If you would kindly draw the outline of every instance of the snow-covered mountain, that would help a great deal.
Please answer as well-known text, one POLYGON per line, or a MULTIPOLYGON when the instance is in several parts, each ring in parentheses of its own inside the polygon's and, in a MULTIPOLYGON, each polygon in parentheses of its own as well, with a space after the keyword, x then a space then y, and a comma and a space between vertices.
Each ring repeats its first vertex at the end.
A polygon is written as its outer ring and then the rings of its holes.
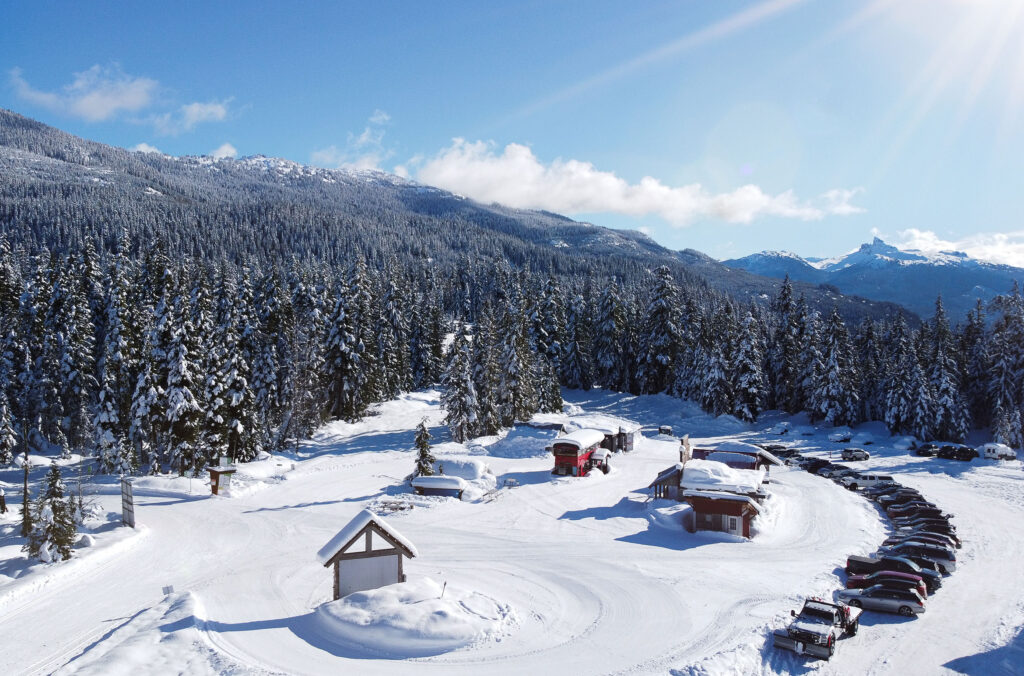
POLYGON ((962 252, 952 251, 935 253, 900 249, 877 238, 850 253, 832 258, 807 260, 789 252, 765 251, 741 258, 723 261, 726 266, 764 276, 782 278, 788 275, 792 280, 833 287, 844 294, 897 303, 924 317, 933 315, 936 297, 941 294, 948 313, 955 319, 962 319, 979 299, 985 302, 1010 290, 1015 280, 1024 281, 1024 269, 976 260, 962 252))
MULTIPOLYGON (((241 158, 175 157, 159 153, 131 151, 83 139, 0 108, 0 229, 11 241, 46 243, 59 249, 70 240, 116 241, 121 227, 143 242, 159 235, 177 254, 270 261, 301 259, 346 260, 353 249, 382 258, 393 255, 430 259, 443 268, 458 269, 468 254, 478 261, 509 260, 517 265, 597 278, 616 277, 627 283, 644 280, 651 269, 667 264, 680 284, 698 287, 709 286, 744 302, 765 302, 778 292, 778 280, 731 269, 698 252, 669 250, 638 231, 610 229, 547 212, 485 204, 383 172, 327 169, 259 155, 241 158)), ((812 306, 826 312, 836 305, 845 319, 879 318, 903 309, 890 304, 849 297, 812 285, 797 285, 812 306)))

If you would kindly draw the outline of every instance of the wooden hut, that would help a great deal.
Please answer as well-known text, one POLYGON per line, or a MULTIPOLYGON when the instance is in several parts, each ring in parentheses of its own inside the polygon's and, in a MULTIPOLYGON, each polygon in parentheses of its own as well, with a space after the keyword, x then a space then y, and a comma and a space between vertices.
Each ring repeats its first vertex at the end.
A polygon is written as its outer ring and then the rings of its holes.
POLYGON ((336 600, 354 592, 375 588, 406 581, 403 569, 403 557, 414 558, 417 554, 414 545, 380 517, 364 509, 322 548, 316 556, 325 567, 334 566, 333 598, 336 600))
POLYGON ((749 497, 726 492, 693 490, 683 490, 682 499, 692 506, 696 514, 695 521, 696 529, 726 532, 746 538, 751 537, 751 523, 760 510, 756 502, 749 497))

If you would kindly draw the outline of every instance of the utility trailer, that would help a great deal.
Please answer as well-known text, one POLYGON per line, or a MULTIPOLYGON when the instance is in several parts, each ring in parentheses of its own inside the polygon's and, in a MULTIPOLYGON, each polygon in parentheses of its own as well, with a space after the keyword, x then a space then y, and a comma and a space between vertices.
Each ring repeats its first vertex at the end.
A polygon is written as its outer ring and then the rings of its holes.
POLYGON ((862 610, 840 603, 832 603, 819 598, 808 598, 799 614, 791 610, 791 615, 795 618, 787 628, 775 630, 773 634, 773 643, 775 647, 787 649, 802 655, 808 655, 828 660, 834 654, 836 641, 842 634, 855 635, 859 627, 859 620, 862 610))

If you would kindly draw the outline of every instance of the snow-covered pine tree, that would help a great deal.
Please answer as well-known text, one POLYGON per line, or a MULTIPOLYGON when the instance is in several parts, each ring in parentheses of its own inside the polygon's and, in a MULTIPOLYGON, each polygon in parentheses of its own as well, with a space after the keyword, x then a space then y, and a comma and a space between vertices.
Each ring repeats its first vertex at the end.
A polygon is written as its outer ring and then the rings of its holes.
POLYGON ((769 404, 793 414, 801 410, 800 368, 801 350, 801 327, 804 321, 802 306, 798 306, 793 297, 793 288, 787 274, 780 288, 779 294, 771 304, 777 322, 768 356, 771 378, 771 395, 769 404))
POLYGON ((539 354, 535 360, 535 380, 537 384, 538 394, 537 406, 540 413, 562 412, 563 403, 559 379, 553 364, 548 357, 539 354))
POLYGON ((930 354, 928 378, 933 392, 931 430, 937 439, 962 442, 968 431, 967 407, 960 390, 961 370, 956 358, 956 348, 940 296, 936 302, 936 313, 932 323, 932 346, 930 354))
POLYGON ((569 305, 566 324, 566 341, 561 362, 561 379, 565 386, 573 389, 590 390, 594 383, 592 347, 592 333, 590 321, 591 311, 582 294, 576 294, 569 305))
POLYGON ((1018 449, 1024 448, 1024 429, 1022 429, 1020 413, 1016 408, 1004 406, 1001 401, 997 401, 993 417, 993 439, 997 442, 1018 449))
POLYGON ((451 348, 449 364, 441 380, 444 388, 441 404, 447 413, 445 421, 450 430, 454 441, 461 443, 469 439, 477 427, 479 408, 472 373, 472 349, 468 326, 460 323, 456 328, 455 340, 451 348))
POLYGON ((969 312, 961 338, 961 351, 963 355, 964 367, 962 374, 962 390, 967 403, 970 419, 976 427, 987 427, 992 421, 991 401, 988 396, 986 376, 990 371, 990 358, 984 306, 983 302, 979 299, 974 309, 969 312))
POLYGON ((595 366, 595 382, 604 387, 619 391, 626 391, 628 379, 626 375, 625 356, 623 352, 623 338, 627 331, 626 315, 620 289, 616 280, 612 278, 603 289, 599 298, 593 337, 593 354, 595 366))
POLYGON ((766 386, 763 368, 763 345, 760 329, 751 311, 747 311, 741 325, 738 342, 732 366, 732 379, 734 383, 733 414, 742 421, 755 422, 765 406, 766 386))
POLYGON ((499 398, 498 407, 502 427, 510 427, 517 421, 529 420, 538 409, 538 396, 533 363, 535 356, 530 348, 527 324, 520 310, 520 300, 517 293, 510 300, 501 319, 499 333, 501 340, 499 361, 500 365, 501 379, 498 389, 499 398))
POLYGON ((65 488, 60 469, 56 462, 52 462, 39 497, 34 507, 33 524, 25 548, 29 555, 46 562, 70 559, 77 526, 74 516, 74 508, 71 499, 65 497, 65 488))
POLYGON ((885 372, 882 355, 883 349, 879 339, 876 323, 866 318, 860 325, 854 343, 854 349, 860 374, 860 386, 859 391, 860 405, 859 418, 863 420, 883 420, 885 410, 885 372))
POLYGON ((437 460, 432 454, 430 441, 432 437, 429 431, 425 417, 418 425, 414 443, 417 451, 417 456, 414 476, 430 476, 434 474, 433 464, 437 460))
POLYGON ((353 423, 364 413, 359 409, 360 393, 359 372, 362 368, 361 355, 357 347, 353 317, 347 306, 350 301, 347 287, 343 282, 335 291, 337 298, 328 321, 328 334, 324 359, 329 397, 330 415, 353 423))
POLYGON ((661 266, 655 272, 655 279, 652 299, 647 307, 643 332, 640 337, 640 349, 637 379, 640 390, 645 393, 663 393, 670 385, 675 372, 678 353, 681 343, 679 319, 678 288, 667 266, 661 266))
POLYGON ((916 360, 910 341, 909 330, 902 316, 898 316, 889 331, 887 343, 888 347, 885 363, 887 367, 885 383, 885 400, 884 421, 892 434, 905 434, 913 427, 913 409, 915 394, 911 388, 910 371, 916 360))
POLYGON ((827 424, 838 426, 851 424, 857 421, 858 399, 857 367, 854 361, 847 329, 835 307, 823 331, 822 340, 821 368, 817 372, 814 379, 815 385, 810 397, 812 403, 811 420, 821 419, 827 424))
POLYGON ((473 382, 476 389, 479 413, 474 435, 494 435, 502 428, 499 410, 500 390, 502 376, 499 361, 500 344, 497 337, 491 305, 487 302, 478 314, 473 340, 473 382))
POLYGON ((733 372, 733 365, 729 355, 735 354, 734 343, 736 336, 735 322, 730 305, 711 321, 705 324, 704 331, 697 352, 697 361, 696 372, 701 375, 697 399, 703 409, 715 416, 733 413, 735 400, 733 372))
POLYGON ((6 392, 0 389, 0 466, 10 465, 14 459, 14 453, 17 447, 18 441, 14 428, 14 423, 6 392))
POLYGON ((167 376, 164 397, 167 409, 164 413, 164 436, 169 464, 183 476, 187 471, 198 472, 205 465, 206 459, 202 453, 201 436, 203 413, 196 395, 201 388, 198 355, 187 299, 180 294, 173 302, 170 325, 170 335, 164 359, 167 376))
POLYGON ((118 393, 115 388, 114 369, 105 369, 101 377, 102 383, 97 404, 94 425, 96 437, 96 453, 100 472, 108 474, 117 472, 122 460, 117 456, 119 444, 119 418, 115 403, 118 393))

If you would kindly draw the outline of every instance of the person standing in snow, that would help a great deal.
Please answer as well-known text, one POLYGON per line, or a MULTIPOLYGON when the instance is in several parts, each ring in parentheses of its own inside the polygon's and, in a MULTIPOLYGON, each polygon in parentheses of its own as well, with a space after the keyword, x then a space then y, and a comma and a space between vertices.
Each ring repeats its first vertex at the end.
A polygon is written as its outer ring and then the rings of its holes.
POLYGON ((8 511, 6 503, 5 492, 1 487, 0 490, 0 514, 4 514, 8 511))

